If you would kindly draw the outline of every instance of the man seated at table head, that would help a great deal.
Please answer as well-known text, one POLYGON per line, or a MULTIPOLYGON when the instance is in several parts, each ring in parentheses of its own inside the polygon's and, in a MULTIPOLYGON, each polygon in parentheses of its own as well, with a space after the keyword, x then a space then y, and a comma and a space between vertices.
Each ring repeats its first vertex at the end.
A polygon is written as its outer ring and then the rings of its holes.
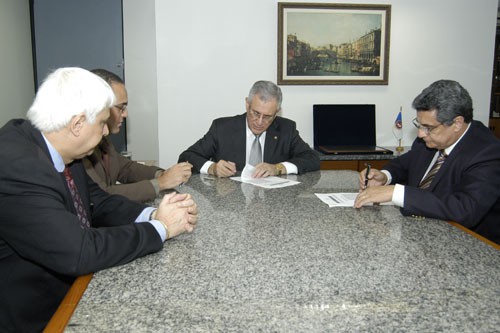
POLYGON ((218 177, 228 177, 233 176, 244 168, 247 163, 255 167, 253 176, 257 178, 287 174, 298 174, 320 169, 320 163, 318 155, 302 139, 297 131, 295 122, 277 115, 281 111, 282 95, 281 89, 275 84, 269 81, 256 81, 252 87, 246 100, 246 113, 230 117, 221 118, 214 120, 208 132, 199 140, 180 155, 178 162, 189 161, 193 166, 194 172, 214 175, 218 177))
MULTIPOLYGON (((188 181, 191 175, 191 164, 185 162, 174 165, 166 170, 153 166, 145 166, 117 153, 109 137, 104 137, 92 154, 84 159, 85 169, 90 176, 101 188, 110 193, 123 195, 133 200, 143 202, 154 200, 160 191, 173 188, 188 181)), ((124 119, 128 116, 128 94, 123 80, 115 74, 103 69, 97 69, 90 71, 102 78, 111 86, 116 98, 115 104, 110 109, 110 115, 107 124, 111 134, 119 134, 124 119)))
POLYGON ((423 90, 413 101, 413 107, 416 111, 416 118, 412 121, 418 130, 418 136, 413 143, 410 151, 391 161, 381 171, 372 169, 368 174, 368 187, 364 188, 366 169, 359 173, 361 190, 355 202, 356 209, 371 203, 392 202, 402 208, 403 215, 423 216, 457 222, 496 243, 500 243, 500 142, 482 122, 473 120, 473 111, 472 100, 468 92, 457 82, 449 80, 438 80, 423 90))
POLYGON ((27 114, 27 119, 12 119, 0 129, 1 148, 0 155, 0 209, 0 332, 38 332, 44 328, 76 277, 114 266, 124 264, 144 255, 161 250, 166 239, 185 232, 193 232, 197 221, 197 206, 189 195, 172 193, 164 196, 157 209, 134 202, 122 196, 108 194, 89 178, 80 159, 89 155, 108 131, 107 123, 111 106, 115 105, 115 97, 112 90, 105 81, 88 71, 78 68, 62 68, 51 73, 40 87, 27 114))

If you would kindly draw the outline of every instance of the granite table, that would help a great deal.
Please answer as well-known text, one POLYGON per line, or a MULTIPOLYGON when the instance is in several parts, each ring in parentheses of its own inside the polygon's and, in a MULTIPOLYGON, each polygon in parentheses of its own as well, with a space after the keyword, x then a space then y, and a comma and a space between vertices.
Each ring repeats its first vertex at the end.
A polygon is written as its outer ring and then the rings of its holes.
POLYGON ((67 327, 65 332, 498 332, 500 328, 500 251, 442 220, 405 218, 395 206, 372 206, 358 210, 351 208, 330 208, 316 197, 314 193, 357 191, 357 173, 350 171, 318 171, 299 176, 287 176, 300 181, 299 185, 278 189, 263 189, 231 180, 195 175, 179 191, 192 194, 200 208, 199 227, 191 234, 185 234, 166 242, 163 250, 128 264, 95 273, 67 327))

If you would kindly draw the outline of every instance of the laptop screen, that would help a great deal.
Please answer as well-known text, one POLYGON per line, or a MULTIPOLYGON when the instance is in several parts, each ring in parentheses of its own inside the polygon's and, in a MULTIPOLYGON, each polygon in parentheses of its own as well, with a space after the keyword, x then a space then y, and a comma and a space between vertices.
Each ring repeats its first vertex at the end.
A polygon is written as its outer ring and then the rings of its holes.
POLYGON ((375 106, 372 104, 359 105, 349 104, 318 104, 313 106, 313 125, 314 147, 325 146, 376 146, 375 106))

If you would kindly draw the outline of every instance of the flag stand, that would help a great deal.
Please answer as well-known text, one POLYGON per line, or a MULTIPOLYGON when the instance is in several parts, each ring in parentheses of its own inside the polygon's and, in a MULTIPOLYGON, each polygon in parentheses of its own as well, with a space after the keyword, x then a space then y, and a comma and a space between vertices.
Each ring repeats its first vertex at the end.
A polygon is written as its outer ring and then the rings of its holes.
POLYGON ((404 148, 401 144, 402 139, 400 139, 398 140, 399 144, 396 148, 396 151, 399 152, 403 152, 404 150, 404 148))

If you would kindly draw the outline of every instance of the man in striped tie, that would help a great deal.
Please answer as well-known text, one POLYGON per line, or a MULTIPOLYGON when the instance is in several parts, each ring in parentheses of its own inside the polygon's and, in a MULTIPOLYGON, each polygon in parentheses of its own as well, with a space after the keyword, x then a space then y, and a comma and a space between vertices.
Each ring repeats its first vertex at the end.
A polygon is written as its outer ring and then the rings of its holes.
POLYGON ((473 120, 473 111, 472 100, 468 92, 457 82, 449 80, 440 80, 433 83, 419 94, 412 103, 417 112, 413 122, 419 133, 413 144, 410 151, 391 161, 381 170, 372 170, 367 174, 368 182, 365 188, 365 169, 359 175, 361 190, 355 202, 356 209, 371 203, 391 202, 400 207, 403 215, 422 216, 454 221, 497 243, 500 243, 500 142, 482 122, 473 120))

